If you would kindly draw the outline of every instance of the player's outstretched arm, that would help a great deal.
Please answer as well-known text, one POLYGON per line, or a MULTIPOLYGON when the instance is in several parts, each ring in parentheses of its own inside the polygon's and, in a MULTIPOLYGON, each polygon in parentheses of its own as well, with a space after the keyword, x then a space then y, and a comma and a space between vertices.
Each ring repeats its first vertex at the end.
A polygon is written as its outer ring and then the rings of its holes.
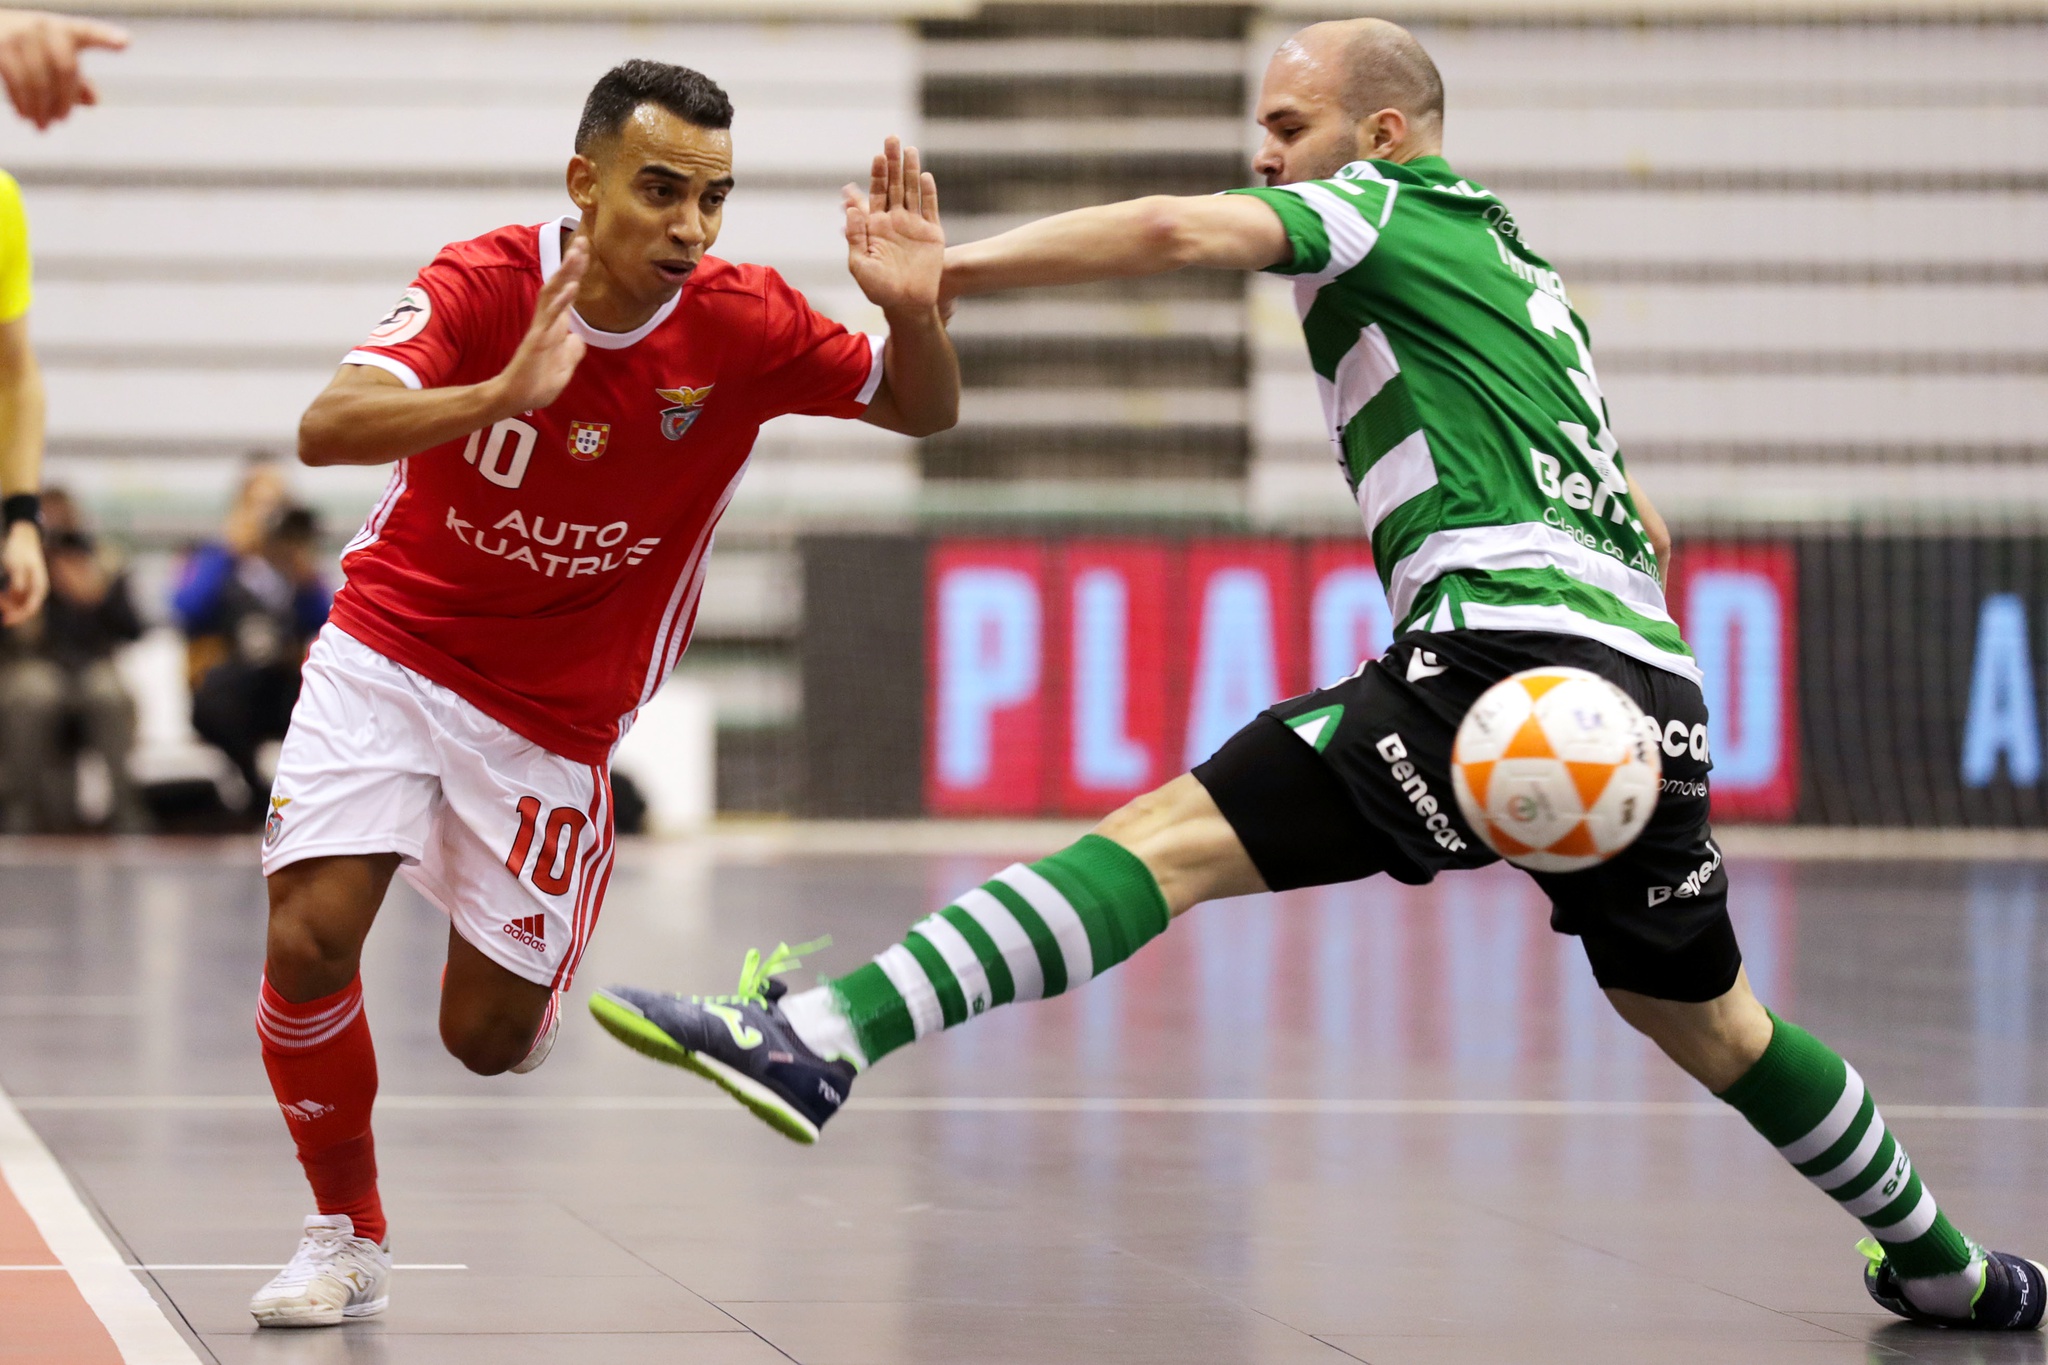
POLYGON ((502 419, 549 406, 568 383, 584 353, 586 344, 571 328, 572 305, 589 261, 588 245, 580 236, 570 245, 557 272, 539 292, 531 325, 517 350, 500 375, 478 384, 414 390, 394 375, 370 366, 345 365, 303 415, 299 433, 299 456, 307 466, 387 464, 466 435, 502 419))
POLYGON ((1222 195, 1194 197, 1154 196, 1058 214, 983 240, 947 249, 943 292, 945 299, 1026 287, 1062 285, 1157 274, 1192 266, 1258 271, 1290 258, 1292 249, 1279 216, 1262 201, 1249 196, 1222 195))
POLYGON ((946 253, 935 178, 921 169, 918 151, 891 136, 871 165, 871 183, 865 196, 854 184, 844 187, 849 270, 869 300, 882 308, 889 327, 883 380, 861 420, 908 435, 923 437, 951 428, 957 420, 961 383, 958 362, 938 304, 946 253))
POLYGON ((20 116, 42 129, 66 117, 74 106, 97 104, 98 92, 80 70, 79 54, 88 48, 125 49, 129 36, 117 27, 89 19, 33 11, 0 9, 0 81, 4 81, 10 101, 20 116))
POLYGON ((1631 497, 1651 548, 1657 559, 1660 581, 1668 586, 1671 563, 1672 543, 1667 523, 1632 473, 1626 476, 1631 497))

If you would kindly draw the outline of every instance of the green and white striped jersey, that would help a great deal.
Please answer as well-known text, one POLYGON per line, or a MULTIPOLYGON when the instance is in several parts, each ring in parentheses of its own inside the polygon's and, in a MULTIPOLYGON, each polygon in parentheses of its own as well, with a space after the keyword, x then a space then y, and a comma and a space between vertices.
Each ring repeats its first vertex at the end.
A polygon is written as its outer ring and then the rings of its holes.
POLYGON ((1699 673, 1666 607, 1655 557, 1633 505, 1582 325, 1556 272, 1523 244, 1514 217, 1493 193, 1457 176, 1442 157, 1407 162, 1356 161, 1328 180, 1236 191, 1265 200, 1281 216, 1294 258, 1271 269, 1291 277, 1332 439, 1372 537, 1374 557, 1399 629, 1538 629, 1590 637, 1647 662, 1696 680, 1699 673))

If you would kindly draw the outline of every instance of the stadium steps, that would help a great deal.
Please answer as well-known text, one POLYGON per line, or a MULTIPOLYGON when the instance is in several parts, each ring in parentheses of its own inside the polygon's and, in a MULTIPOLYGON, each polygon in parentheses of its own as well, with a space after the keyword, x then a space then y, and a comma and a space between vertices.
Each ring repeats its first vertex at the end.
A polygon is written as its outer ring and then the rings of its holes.
MULTIPOLYGON (((960 426, 920 449, 926 510, 1031 515, 1067 508, 1211 516, 1235 506, 1250 451, 1243 280, 1225 275, 1191 274, 963 302, 954 323, 967 387, 960 426), (1193 494, 1161 495, 1174 480, 1194 484, 1193 494)), ((952 240, 975 240, 1047 213, 1149 193, 1203 194, 1243 179, 1246 6, 997 5, 968 20, 934 20, 921 26, 923 149, 941 184, 952 240)))

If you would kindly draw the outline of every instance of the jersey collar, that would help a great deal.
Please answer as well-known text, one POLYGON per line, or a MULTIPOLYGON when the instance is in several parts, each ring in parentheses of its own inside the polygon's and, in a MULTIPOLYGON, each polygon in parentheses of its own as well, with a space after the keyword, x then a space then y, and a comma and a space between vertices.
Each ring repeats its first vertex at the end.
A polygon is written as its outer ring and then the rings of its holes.
MULTIPOLYGON (((572 330, 590 345, 601 349, 618 350, 629 348, 650 334, 671 316, 680 302, 682 291, 680 288, 647 322, 630 332, 623 333, 603 331, 590 326, 572 307, 570 313, 572 330)), ((567 216, 537 226, 537 233, 540 268, 544 283, 560 268, 562 229, 573 230, 580 225, 580 219, 567 216)))

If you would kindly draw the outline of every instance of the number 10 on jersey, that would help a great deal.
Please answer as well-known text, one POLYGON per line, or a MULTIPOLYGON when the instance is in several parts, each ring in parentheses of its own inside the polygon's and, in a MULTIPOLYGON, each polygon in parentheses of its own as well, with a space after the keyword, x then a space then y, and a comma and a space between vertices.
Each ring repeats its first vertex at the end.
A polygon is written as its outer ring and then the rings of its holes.
POLYGON ((589 823, 585 813, 573 807, 558 807, 548 813, 544 826, 540 820, 542 805, 538 797, 527 795, 517 802, 518 830, 505 864, 515 877, 526 876, 537 889, 552 896, 566 893, 572 884, 580 840, 589 823), (534 849, 537 831, 540 835, 538 853, 534 849), (530 875, 527 864, 532 857, 530 875))

